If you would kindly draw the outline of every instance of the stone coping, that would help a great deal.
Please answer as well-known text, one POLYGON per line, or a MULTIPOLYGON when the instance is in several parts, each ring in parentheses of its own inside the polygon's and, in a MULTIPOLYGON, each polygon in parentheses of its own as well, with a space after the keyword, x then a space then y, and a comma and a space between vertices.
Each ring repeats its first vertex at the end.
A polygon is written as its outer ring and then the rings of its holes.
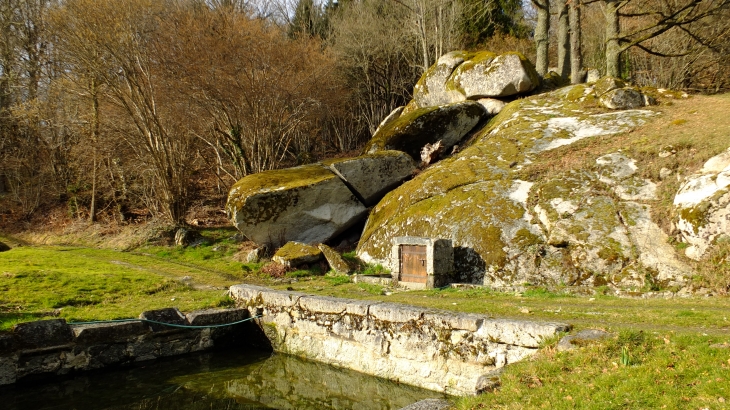
MULTIPOLYGON (((241 332, 247 332, 253 328, 246 322, 229 327, 189 329, 173 328, 158 324, 148 323, 141 320, 119 321, 105 321, 81 323, 67 323, 65 319, 50 319, 16 324, 11 331, 0 333, 0 385, 11 384, 25 378, 57 376, 79 371, 90 370, 206 350, 213 348, 218 341, 225 343, 226 338, 230 338, 241 332)), ((180 325, 203 326, 218 325, 237 322, 250 317, 249 311, 245 308, 211 309, 191 312, 185 315, 174 307, 143 312, 139 318, 180 325)))
POLYGON ((490 316, 419 307, 404 304, 376 301, 349 299, 310 295, 298 292, 273 290, 265 287, 241 284, 229 287, 231 296, 247 308, 292 309, 299 309, 313 313, 334 314, 341 315, 345 314, 359 316, 372 320, 393 323, 424 322, 434 327, 468 331, 484 337, 494 337, 498 335, 502 343, 533 348, 539 347, 543 339, 561 332, 570 332, 572 325, 564 323, 495 318, 490 316))

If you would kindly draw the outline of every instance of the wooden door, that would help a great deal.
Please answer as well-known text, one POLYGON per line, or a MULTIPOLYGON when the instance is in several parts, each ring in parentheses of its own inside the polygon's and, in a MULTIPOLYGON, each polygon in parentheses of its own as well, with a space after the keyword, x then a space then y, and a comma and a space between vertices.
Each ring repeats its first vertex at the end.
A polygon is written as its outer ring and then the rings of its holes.
POLYGON ((427 273, 426 260, 427 253, 425 245, 400 245, 400 281, 426 284, 428 275, 427 273))

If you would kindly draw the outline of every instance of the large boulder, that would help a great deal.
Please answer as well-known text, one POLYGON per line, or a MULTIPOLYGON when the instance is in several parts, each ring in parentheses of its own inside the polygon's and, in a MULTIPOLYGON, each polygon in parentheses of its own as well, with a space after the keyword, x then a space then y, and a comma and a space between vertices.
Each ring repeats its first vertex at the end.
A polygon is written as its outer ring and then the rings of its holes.
POLYGON ((364 150, 365 154, 372 154, 386 150, 396 150, 405 152, 415 159, 419 159, 422 146, 440 141, 445 150, 449 150, 469 133, 487 115, 483 106, 477 102, 471 101, 466 101, 458 103, 418 109, 401 116, 378 130, 367 144, 364 150))
POLYGON ((487 51, 477 52, 454 51, 443 56, 431 67, 424 74, 414 88, 414 102, 420 108, 454 103, 466 100, 476 100, 482 98, 509 97, 530 92, 540 86, 540 78, 532 64, 522 54, 513 52, 500 55, 487 51))
POLYGON ((688 177, 681 186, 674 199, 675 215, 675 224, 680 233, 682 240, 690 245, 685 252, 688 257, 697 260, 701 258, 712 244, 721 239, 730 239, 730 149, 708 160, 697 174, 688 177))
POLYGON ((389 264, 393 237, 402 236, 450 238, 454 244, 455 280, 501 288, 519 288, 525 285, 591 287, 607 285, 619 289, 638 290, 656 286, 681 286, 686 283, 689 268, 678 261, 660 228, 647 216, 657 187, 638 176, 634 161, 620 153, 600 157, 595 167, 577 171, 552 172, 550 178, 540 178, 541 172, 532 172, 531 165, 541 153, 572 144, 582 139, 620 133, 648 122, 656 113, 646 110, 635 110, 594 113, 596 94, 590 86, 580 85, 510 103, 474 137, 471 144, 457 154, 430 167, 386 196, 371 212, 357 250, 358 256, 367 262, 389 264))
POLYGON ((416 168, 416 164, 410 156, 400 151, 381 151, 376 153, 353 158, 335 159, 323 162, 349 186, 359 197, 366 206, 373 206, 387 193, 399 185, 405 180, 411 177, 416 168))
POLYGON ((445 88, 453 88, 463 93, 467 99, 473 99, 495 97, 508 97, 526 93, 536 89, 540 84, 540 77, 532 64, 520 53, 512 52, 496 56, 489 52, 480 52, 457 68, 447 83, 445 88))
POLYGON ((465 101, 467 96, 455 89, 447 89, 446 85, 455 69, 474 54, 461 51, 453 51, 439 58, 436 63, 425 72, 414 87, 414 100, 418 107, 428 107, 465 101))
POLYGON ((291 240, 306 243, 326 242, 366 216, 366 208, 347 187, 344 182, 329 169, 319 164, 315 164, 280 170, 262 172, 244 177, 231 188, 226 206, 227 215, 241 232, 255 243, 279 246, 291 240))

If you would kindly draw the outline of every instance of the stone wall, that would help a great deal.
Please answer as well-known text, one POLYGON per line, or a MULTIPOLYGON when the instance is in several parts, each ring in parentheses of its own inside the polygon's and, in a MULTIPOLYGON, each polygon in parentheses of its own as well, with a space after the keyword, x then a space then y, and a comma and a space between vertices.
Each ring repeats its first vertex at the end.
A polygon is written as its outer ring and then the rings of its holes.
MULTIPOLYGON (((80 325, 68 324, 63 318, 17 324, 11 332, 0 333, 0 385, 46 377, 65 375, 76 372, 130 364, 137 362, 207 350, 217 347, 243 343, 265 348, 268 344, 257 326, 250 321, 227 327, 192 329, 183 329, 137 321, 80 325)), ((248 310, 241 308, 231 309, 195 311, 183 316, 177 309, 166 309, 143 312, 139 318, 184 325, 205 326, 236 322, 250 317, 248 310)))
POLYGON ((231 294, 243 307, 263 312, 260 323, 274 350, 342 367, 428 389, 453 394, 474 394, 489 388, 501 368, 535 353, 543 339, 571 329, 565 324, 496 319, 481 315, 456 313, 374 301, 351 300, 307 295, 294 292, 277 291, 251 285, 238 285, 230 288, 231 294))

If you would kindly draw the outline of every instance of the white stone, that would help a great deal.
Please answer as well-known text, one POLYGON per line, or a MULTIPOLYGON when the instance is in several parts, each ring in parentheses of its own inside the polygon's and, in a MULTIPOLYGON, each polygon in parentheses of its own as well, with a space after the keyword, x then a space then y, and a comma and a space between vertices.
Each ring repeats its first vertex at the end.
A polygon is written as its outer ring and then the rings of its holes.
POLYGON ((639 262, 644 266, 657 271, 656 279, 663 282, 664 286, 683 286, 691 276, 692 269, 676 257, 675 250, 668 240, 667 234, 657 225, 651 219, 648 206, 635 203, 628 202, 624 204, 630 214, 626 216, 633 222, 626 225, 633 243, 639 254, 639 262))
POLYGON ((469 69, 454 75, 453 81, 462 88, 467 99, 476 99, 486 97, 506 97, 531 91, 540 84, 534 81, 539 78, 531 65, 514 52, 497 56, 492 60, 485 60, 477 63, 469 69))
POLYGON ((481 98, 476 101, 481 104, 490 115, 496 115, 500 113, 502 109, 506 106, 505 102, 497 99, 489 98, 481 98))

